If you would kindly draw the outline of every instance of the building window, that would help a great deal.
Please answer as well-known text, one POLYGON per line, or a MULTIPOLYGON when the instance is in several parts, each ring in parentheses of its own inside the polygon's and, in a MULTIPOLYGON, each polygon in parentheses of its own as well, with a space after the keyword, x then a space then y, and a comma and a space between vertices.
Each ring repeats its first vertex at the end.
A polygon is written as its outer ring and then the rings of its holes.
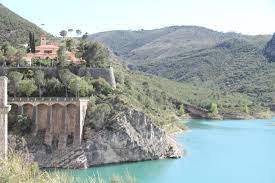
POLYGON ((39 53, 41 51, 39 50, 35 50, 36 53, 39 53))
POLYGON ((44 53, 49 54, 53 53, 52 52, 52 50, 45 50, 44 53))

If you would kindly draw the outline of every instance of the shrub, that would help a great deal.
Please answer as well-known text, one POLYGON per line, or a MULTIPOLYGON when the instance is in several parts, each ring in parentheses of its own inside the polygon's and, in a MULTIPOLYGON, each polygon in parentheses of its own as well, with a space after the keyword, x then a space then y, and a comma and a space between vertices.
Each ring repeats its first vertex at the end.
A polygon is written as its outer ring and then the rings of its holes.
POLYGON ((181 116, 185 114, 185 110, 183 104, 181 104, 178 112, 178 115, 181 116))
POLYGON ((104 104, 93 105, 93 108, 90 104, 87 111, 86 120, 86 124, 89 126, 93 128, 100 128, 104 126, 105 122, 108 118, 111 113, 111 108, 108 104, 102 103, 104 104))
MULTIPOLYGON (((7 159, 0 159, 0 182, 7 183, 11 183, 15 182, 26 183, 70 183, 80 182, 87 183, 108 183, 99 175, 90 177, 86 179, 82 180, 80 178, 76 178, 67 173, 64 173, 56 171, 50 173, 39 169, 38 165, 36 163, 30 162, 28 158, 24 158, 25 155, 21 154, 17 154, 13 152, 10 152, 7 159)), ((136 179, 127 173, 123 176, 113 175, 108 182, 113 183, 135 183, 136 179)))
POLYGON ((22 80, 19 84, 18 90, 21 94, 22 95, 29 97, 30 96, 37 90, 37 86, 36 86, 34 81, 29 79, 24 79, 26 80, 22 80))
POLYGON ((72 93, 76 95, 74 96, 81 97, 91 96, 94 90, 93 91, 93 86, 88 84, 88 82, 83 79, 79 77, 77 77, 73 79, 69 82, 69 86, 68 87, 71 92, 72 93))
POLYGON ((64 89, 62 84, 57 78, 53 77, 52 78, 47 80, 46 83, 46 90, 47 90, 46 94, 49 96, 58 96, 62 93, 64 93, 64 89))
POLYGON ((53 65, 53 61, 50 59, 46 59, 40 60, 42 59, 37 59, 37 61, 36 59, 32 65, 35 66, 35 65, 38 66, 42 66, 49 67, 53 65))
POLYGON ((32 121, 31 120, 27 115, 18 115, 17 117, 17 121, 16 126, 19 127, 20 131, 22 134, 29 133, 31 130, 32 121))
POLYGON ((98 94, 102 94, 106 95, 111 94, 113 90, 112 89, 112 88, 109 83, 104 80, 103 78, 99 78, 99 79, 92 80, 92 83, 95 89, 98 94))
POLYGON ((247 102, 244 102, 243 107, 243 112, 245 113, 249 113, 249 110, 247 102))
POLYGON ((218 105, 214 102, 212 102, 210 108, 211 113, 213 114, 217 114, 218 112, 218 105))

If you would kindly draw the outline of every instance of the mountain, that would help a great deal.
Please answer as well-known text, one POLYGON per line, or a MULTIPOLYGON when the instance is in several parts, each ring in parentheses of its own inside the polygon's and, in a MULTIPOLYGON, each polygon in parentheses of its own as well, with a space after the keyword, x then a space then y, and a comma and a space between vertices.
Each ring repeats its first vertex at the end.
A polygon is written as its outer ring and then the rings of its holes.
POLYGON ((0 3, 0 45, 7 41, 8 42, 15 46, 18 46, 18 44, 26 44, 28 41, 29 32, 31 31, 35 33, 37 36, 45 32, 40 28, 36 25, 21 17, 10 10, 0 3))
POLYGON ((211 30, 203 27, 193 26, 173 26, 160 29, 148 30, 130 31, 126 30, 126 31, 121 30, 104 32, 93 34, 88 37, 88 39, 100 42, 111 49, 117 55, 129 60, 144 60, 157 59, 169 57, 192 51, 203 49, 210 48, 228 39, 236 38, 237 39, 242 38, 247 40, 253 44, 265 44, 270 36, 256 36, 256 40, 253 39, 252 36, 245 36, 240 34, 234 33, 224 33, 211 30))
POLYGON ((260 105, 269 106, 272 100, 272 96, 275 96, 275 85, 274 81, 275 63, 270 63, 264 55, 264 49, 272 36, 266 35, 251 36, 234 33, 224 33, 211 30, 206 28, 194 26, 174 26, 153 30, 127 31, 111 31, 94 34, 89 36, 87 39, 100 42, 111 49, 116 55, 120 57, 133 69, 182 82, 186 82, 213 89, 220 92, 245 94, 247 98, 260 105))
MULTIPOLYGON (((120 92, 124 93, 134 106, 138 106, 152 115, 155 120, 161 122, 170 120, 168 113, 174 113, 177 109, 180 103, 190 104, 201 107, 205 109, 209 109, 210 104, 214 99, 219 105, 219 110, 222 112, 234 111, 241 112, 243 101, 248 100, 251 111, 258 111, 262 108, 253 103, 256 99, 263 102, 264 105, 268 105, 270 101, 271 91, 273 91, 270 87, 270 67, 266 64, 265 59, 261 54, 261 49, 271 36, 258 36, 254 37, 233 33, 226 33, 226 34, 201 27, 191 26, 174 26, 161 29, 153 30, 127 31, 112 31, 94 34, 89 36, 89 39, 98 41, 109 47, 112 52, 138 71, 129 71, 123 67, 112 64, 116 74, 116 80, 123 85, 127 86, 120 92), (251 59, 261 57, 256 61, 258 66, 254 68, 256 87, 262 88, 254 92, 252 87, 249 87, 253 94, 251 98, 247 98, 247 93, 238 90, 238 84, 234 92, 224 90, 224 86, 234 86, 230 82, 236 82, 234 68, 246 77, 246 70, 243 73, 241 68, 247 64, 242 61, 231 64, 229 59, 224 63, 228 64, 223 68, 220 58, 226 57, 226 52, 233 57, 236 54, 226 49, 235 50, 239 53, 238 49, 244 49, 243 45, 248 45, 247 48, 253 47, 255 54, 251 54, 251 59), (221 73, 226 67, 231 74, 228 80, 229 84, 224 85, 222 81, 225 77, 221 73), (163 76, 170 79, 167 79, 153 75, 163 76), (266 80, 256 79, 266 77, 266 80), (217 82, 210 81, 217 78, 217 82), (165 115, 167 119, 165 119, 161 114, 165 115), (259 65, 264 68, 258 68, 259 65), (256 92, 258 97, 254 96, 256 92), (265 68, 266 72, 262 72, 265 68), (172 79, 177 81, 168 80, 172 79)), ((0 40, 0 44, 7 40, 15 45, 26 43, 28 39, 28 32, 33 31, 38 35, 45 32, 37 26, 12 12, 0 3, 0 40)), ((251 69, 249 66, 247 73, 251 73, 251 69)), ((242 58, 243 54, 242 52, 239 57, 242 58)), ((250 80, 245 84, 251 84, 250 80)), ((243 50, 244 53, 248 52, 243 50)))

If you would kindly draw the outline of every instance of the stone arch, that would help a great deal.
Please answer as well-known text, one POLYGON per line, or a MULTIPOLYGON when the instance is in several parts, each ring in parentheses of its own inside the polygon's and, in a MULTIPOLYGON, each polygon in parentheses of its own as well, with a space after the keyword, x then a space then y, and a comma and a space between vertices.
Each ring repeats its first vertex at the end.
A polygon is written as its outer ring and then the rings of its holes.
POLYGON ((40 102, 36 105, 38 106, 39 105, 44 105, 49 106, 49 104, 45 102, 40 102))
POLYGON ((61 105, 57 103, 52 105, 52 120, 53 134, 55 135, 59 135, 61 131, 62 126, 63 114, 64 106, 61 105))
POLYGON ((27 103, 23 104, 22 108, 23 106, 23 114, 26 115, 31 119, 33 118, 33 112, 34 106, 30 103, 27 103))
POLYGON ((37 117, 37 129, 40 130, 46 129, 48 125, 48 105, 47 105, 43 103, 42 104, 38 104, 37 107, 37 115, 36 113, 37 117))
POLYGON ((11 103, 10 106, 11 104, 11 108, 10 113, 17 114, 18 114, 19 110, 19 105, 15 103, 11 103))
POLYGON ((12 129, 15 125, 17 120, 17 116, 19 113, 19 106, 17 104, 13 103, 11 104, 9 105, 11 105, 11 109, 8 114, 8 125, 9 129, 12 129))

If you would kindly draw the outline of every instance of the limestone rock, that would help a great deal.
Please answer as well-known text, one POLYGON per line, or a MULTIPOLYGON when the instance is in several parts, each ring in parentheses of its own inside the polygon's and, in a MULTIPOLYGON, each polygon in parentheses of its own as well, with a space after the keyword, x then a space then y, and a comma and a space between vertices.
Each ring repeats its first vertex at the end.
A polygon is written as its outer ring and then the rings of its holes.
POLYGON ((98 131, 90 130, 86 131, 87 140, 85 150, 87 157, 89 166, 104 164, 124 162, 129 162, 147 160, 152 160, 164 158, 177 158, 181 157, 183 153, 177 145, 174 139, 168 136, 165 131, 159 128, 152 123, 151 119, 147 117, 144 113, 133 109, 126 109, 112 118, 105 127, 98 131))

